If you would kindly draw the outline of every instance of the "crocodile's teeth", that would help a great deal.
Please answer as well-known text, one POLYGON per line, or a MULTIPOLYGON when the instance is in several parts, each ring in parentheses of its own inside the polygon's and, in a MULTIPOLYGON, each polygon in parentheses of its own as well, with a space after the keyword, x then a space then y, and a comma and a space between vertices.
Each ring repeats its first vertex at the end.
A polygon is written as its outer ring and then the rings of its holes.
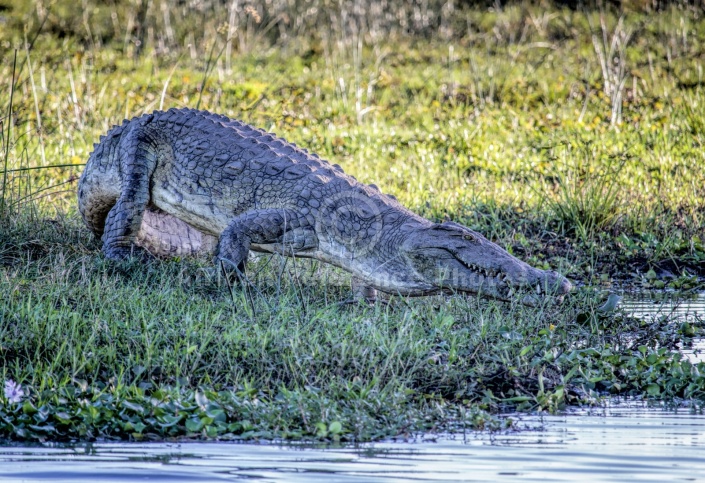
POLYGON ((537 283, 536 288, 535 286, 536 292, 536 293, 540 295, 541 293, 541 287, 540 283, 537 283))

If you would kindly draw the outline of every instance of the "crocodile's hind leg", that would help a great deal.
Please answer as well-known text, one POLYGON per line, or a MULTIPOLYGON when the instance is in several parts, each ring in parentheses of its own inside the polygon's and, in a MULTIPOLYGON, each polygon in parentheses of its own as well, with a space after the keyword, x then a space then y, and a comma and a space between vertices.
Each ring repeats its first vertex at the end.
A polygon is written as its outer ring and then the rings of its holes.
POLYGON ((152 254, 159 257, 180 256, 212 255, 217 245, 217 238, 201 232, 182 220, 161 211, 148 207, 144 213, 140 229, 136 237, 135 243, 152 254))
POLYGON ((115 205, 108 214, 102 238, 103 244, 103 251, 106 257, 112 259, 123 259, 129 257, 133 252, 135 239, 140 228, 145 210, 150 197, 149 186, 151 176, 155 168, 157 160, 157 148, 155 144, 144 132, 142 126, 135 126, 132 130, 124 134, 119 145, 119 160, 122 173, 120 195, 115 205))
POLYGON ((244 272, 248 254, 251 247, 258 246, 260 250, 272 252, 291 256, 300 251, 315 249, 317 245, 317 239, 313 228, 307 218, 290 209, 263 209, 248 212, 234 218, 221 235, 215 260, 217 264, 221 261, 228 272, 244 272))

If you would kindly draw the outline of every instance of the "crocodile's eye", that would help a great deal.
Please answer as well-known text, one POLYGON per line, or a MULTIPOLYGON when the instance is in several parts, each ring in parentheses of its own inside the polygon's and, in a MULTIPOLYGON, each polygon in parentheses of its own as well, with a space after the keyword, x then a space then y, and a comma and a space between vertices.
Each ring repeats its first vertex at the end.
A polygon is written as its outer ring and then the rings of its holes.
POLYGON ((463 234, 463 239, 470 241, 474 241, 475 239, 475 237, 473 235, 469 234, 463 234))

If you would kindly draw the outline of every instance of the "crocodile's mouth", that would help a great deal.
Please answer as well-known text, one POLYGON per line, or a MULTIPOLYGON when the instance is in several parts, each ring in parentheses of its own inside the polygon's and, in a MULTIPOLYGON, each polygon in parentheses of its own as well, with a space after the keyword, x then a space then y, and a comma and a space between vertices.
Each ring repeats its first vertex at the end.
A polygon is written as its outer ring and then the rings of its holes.
POLYGON ((511 276, 502 270, 484 267, 467 262, 459 258, 456 259, 476 277, 480 277, 493 286, 503 291, 503 295, 509 298, 519 292, 527 292, 531 295, 532 293, 538 296, 546 295, 550 294, 550 290, 541 286, 545 284, 540 278, 533 283, 526 281, 515 282, 511 276))
POLYGON ((485 267, 470 263, 456 256, 457 261, 470 273, 469 277, 475 280, 477 289, 470 287, 462 291, 483 295, 487 295, 500 300, 509 301, 518 296, 522 296, 522 303, 533 306, 537 305, 541 300, 550 297, 561 303, 569 288, 562 288, 558 277, 551 286, 550 272, 545 272, 529 267, 529 274, 513 277, 503 270, 485 267), (530 278, 535 278, 531 282, 530 278))
POLYGON ((557 273, 536 269, 518 259, 498 245, 489 241, 480 234, 454 222, 446 222, 422 227, 414 227, 400 245, 399 249, 405 263, 397 269, 403 272, 410 285, 415 285, 416 291, 455 293, 463 292, 506 301, 516 300, 528 305, 536 305, 547 298, 558 300, 560 296, 569 291, 571 286, 569 282, 557 273))
POLYGON ((420 279, 420 284, 433 287, 426 292, 463 293, 492 298, 503 301, 512 301, 517 300, 526 305, 535 306, 548 299, 557 302, 562 301, 564 295, 569 289, 570 285, 564 286, 565 279, 556 274, 533 268, 508 254, 490 262, 489 266, 475 263, 453 249, 425 247, 421 250, 411 250, 406 253, 409 261, 420 279), (506 269, 501 265, 508 265, 506 269))
POLYGON ((490 268, 483 267, 469 263, 461 259, 456 257, 456 260, 474 275, 479 277, 483 277, 486 279, 496 283, 510 285, 510 276, 504 272, 490 268))
POLYGON ((511 281, 511 277, 506 273, 500 270, 481 266, 467 262, 459 258, 455 258, 455 262, 459 263, 464 269, 460 271, 455 271, 448 276, 443 276, 439 277, 439 288, 444 291, 458 292, 459 291, 470 294, 487 296, 501 300, 508 300, 515 294, 516 290, 511 281))

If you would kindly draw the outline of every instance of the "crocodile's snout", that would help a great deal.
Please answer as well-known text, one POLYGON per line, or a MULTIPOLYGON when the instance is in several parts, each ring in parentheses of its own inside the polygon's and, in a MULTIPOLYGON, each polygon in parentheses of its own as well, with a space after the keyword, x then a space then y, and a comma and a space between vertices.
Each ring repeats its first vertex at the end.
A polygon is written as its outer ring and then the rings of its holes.
POLYGON ((566 278, 560 274, 554 271, 547 271, 545 273, 548 281, 547 285, 549 288, 553 287, 555 295, 561 296, 565 295, 571 292, 573 288, 572 283, 566 278))
POLYGON ((422 283, 435 287, 436 291, 455 292, 465 292, 487 296, 502 300, 511 300, 518 297, 527 305, 535 305, 548 297, 559 302, 572 288, 571 283, 564 277, 556 272, 537 269, 516 258, 498 245, 488 240, 482 235, 459 224, 447 222, 413 233, 402 246, 406 259, 422 283))
POLYGON ((533 273, 533 277, 525 283, 519 286, 524 289, 525 294, 522 299, 522 303, 532 306, 536 306, 543 300, 547 298, 560 303, 564 300, 565 295, 571 292, 573 287, 569 280, 560 274, 554 271, 548 271, 532 268, 533 273))

